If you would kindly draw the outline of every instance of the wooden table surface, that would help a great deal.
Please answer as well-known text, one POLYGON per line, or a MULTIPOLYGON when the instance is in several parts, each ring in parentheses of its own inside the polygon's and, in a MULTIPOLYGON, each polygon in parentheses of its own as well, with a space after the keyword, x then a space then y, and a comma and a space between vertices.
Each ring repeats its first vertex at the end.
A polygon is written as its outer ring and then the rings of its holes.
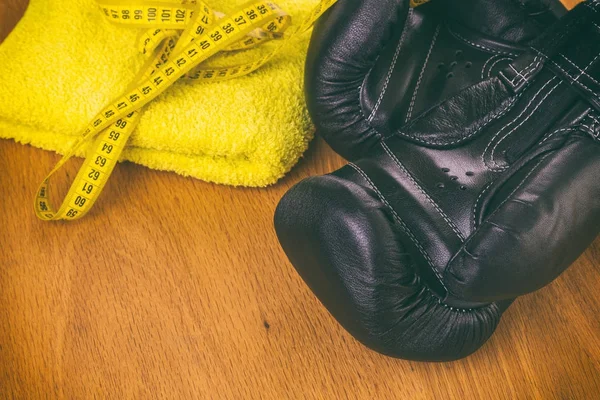
MULTIPOLYGON (((326 173, 344 164, 320 139, 315 141, 304 160, 280 183, 267 189, 236 189, 151 170, 128 163, 120 164, 95 209, 83 220, 73 223, 47 223, 37 220, 32 211, 32 197, 40 181, 60 158, 55 154, 0 139, 0 171, 2 226, 0 230, 0 399, 113 399, 192 398, 215 399, 338 399, 490 399, 494 398, 591 399, 600 397, 600 239, 565 274, 547 288, 519 299, 505 315, 497 332, 481 351, 463 361, 441 364, 426 364, 385 358, 361 346, 338 325, 299 278, 278 245, 272 223, 273 210, 286 189, 305 176, 326 173)), ((0 3, 0 25, 18 10, 5 0, 0 3)), ((69 171, 72 177, 77 166, 71 165, 69 171)))

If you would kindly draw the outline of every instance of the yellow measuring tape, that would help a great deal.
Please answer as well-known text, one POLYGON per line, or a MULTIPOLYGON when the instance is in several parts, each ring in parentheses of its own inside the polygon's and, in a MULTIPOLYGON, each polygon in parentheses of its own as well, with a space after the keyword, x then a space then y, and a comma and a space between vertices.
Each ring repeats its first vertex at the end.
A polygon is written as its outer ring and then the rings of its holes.
MULTIPOLYGON (((308 30, 321 15, 338 0, 321 0, 305 20, 290 33, 291 17, 275 4, 268 1, 251 1, 228 16, 212 9, 200 0, 117 1, 113 0, 96 0, 105 16, 116 23, 146 29, 140 40, 140 52, 149 55, 147 62, 125 92, 114 100, 95 116, 73 146, 50 172, 38 189, 34 204, 36 215, 43 220, 72 220, 80 218, 89 211, 99 196, 139 120, 141 109, 159 95, 180 78, 208 81, 218 81, 243 76, 259 68, 271 59, 288 40, 308 30), (94 143, 59 209, 55 212, 49 202, 50 179, 73 155, 79 148, 95 138, 94 143), (221 51, 233 51, 249 49, 274 39, 285 39, 267 55, 249 63, 227 67, 211 68, 200 64, 221 51)), ((429 0, 411 0, 411 6, 421 5, 429 0)))

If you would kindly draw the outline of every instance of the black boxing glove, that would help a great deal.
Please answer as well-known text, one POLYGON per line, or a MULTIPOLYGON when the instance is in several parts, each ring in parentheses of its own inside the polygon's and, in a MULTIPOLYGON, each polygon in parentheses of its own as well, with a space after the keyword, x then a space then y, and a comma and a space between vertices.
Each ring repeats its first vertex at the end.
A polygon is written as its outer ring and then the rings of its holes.
POLYGON ((318 133, 340 154, 349 159, 355 159, 377 143, 381 137, 445 98, 490 76, 505 66, 526 48, 522 46, 532 40, 561 14, 566 12, 559 0, 436 0, 413 9, 409 8, 409 0, 340 0, 318 22, 313 33, 306 63, 305 88, 308 108, 318 133))
POLYGON ((592 0, 577 7, 533 43, 530 49, 487 79, 457 93, 404 125, 382 134, 383 140, 373 145, 366 156, 329 175, 306 179, 287 192, 276 210, 275 223, 279 241, 294 266, 330 312, 351 333, 364 344, 387 355, 416 360, 452 360, 467 356, 482 346, 495 329, 505 308, 515 297, 536 290, 553 280, 585 250, 600 231, 600 0, 592 0))

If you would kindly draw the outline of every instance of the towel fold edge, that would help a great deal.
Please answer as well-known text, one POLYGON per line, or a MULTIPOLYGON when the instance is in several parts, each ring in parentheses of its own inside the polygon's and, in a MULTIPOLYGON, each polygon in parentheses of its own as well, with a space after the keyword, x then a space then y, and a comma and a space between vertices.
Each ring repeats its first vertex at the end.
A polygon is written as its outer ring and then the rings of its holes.
MULTIPOLYGON (((119 162, 128 161, 161 171, 170 171, 186 177, 190 177, 213 183, 244 187, 266 187, 275 183, 291 170, 297 163, 307 149, 310 142, 315 135, 312 131, 305 135, 303 142, 293 147, 296 151, 286 154, 284 158, 275 161, 266 162, 265 158, 256 159, 249 155, 224 156, 183 154, 160 150, 136 147, 126 147, 119 162)), ((0 138, 13 140, 19 143, 54 152, 61 155, 67 152, 75 141, 75 137, 28 126, 11 124, 0 119, 0 138)), ((85 146, 76 153, 76 157, 84 157, 89 147, 85 146)))

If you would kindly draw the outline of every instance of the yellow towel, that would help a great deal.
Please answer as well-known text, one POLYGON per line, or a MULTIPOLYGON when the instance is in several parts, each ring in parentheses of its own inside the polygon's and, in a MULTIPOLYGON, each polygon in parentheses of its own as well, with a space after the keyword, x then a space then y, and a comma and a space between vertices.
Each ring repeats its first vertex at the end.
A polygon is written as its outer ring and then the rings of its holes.
MULTIPOLYGON (((309 33, 293 41, 267 65, 246 77, 218 83, 178 82, 143 110, 142 118, 121 158, 156 169, 167 170, 217 183, 250 186, 266 186, 278 180, 298 161, 313 135, 302 92, 302 75, 309 33)), ((136 47, 141 30, 111 23, 103 15, 94 0, 31 0, 23 19, 0 47, 0 136, 61 153, 66 152, 91 118, 115 97, 124 90, 142 66, 144 59, 136 47)), ((295 23, 301 22, 319 0, 283 0, 276 3, 292 15, 295 23)), ((260 54, 267 54, 274 44, 267 44, 257 49, 233 54, 213 61, 211 65, 229 65, 255 59, 260 54)), ((246 0, 230 0, 208 3, 225 14, 246 0)), ((86 155, 84 147, 78 155, 86 155)))

